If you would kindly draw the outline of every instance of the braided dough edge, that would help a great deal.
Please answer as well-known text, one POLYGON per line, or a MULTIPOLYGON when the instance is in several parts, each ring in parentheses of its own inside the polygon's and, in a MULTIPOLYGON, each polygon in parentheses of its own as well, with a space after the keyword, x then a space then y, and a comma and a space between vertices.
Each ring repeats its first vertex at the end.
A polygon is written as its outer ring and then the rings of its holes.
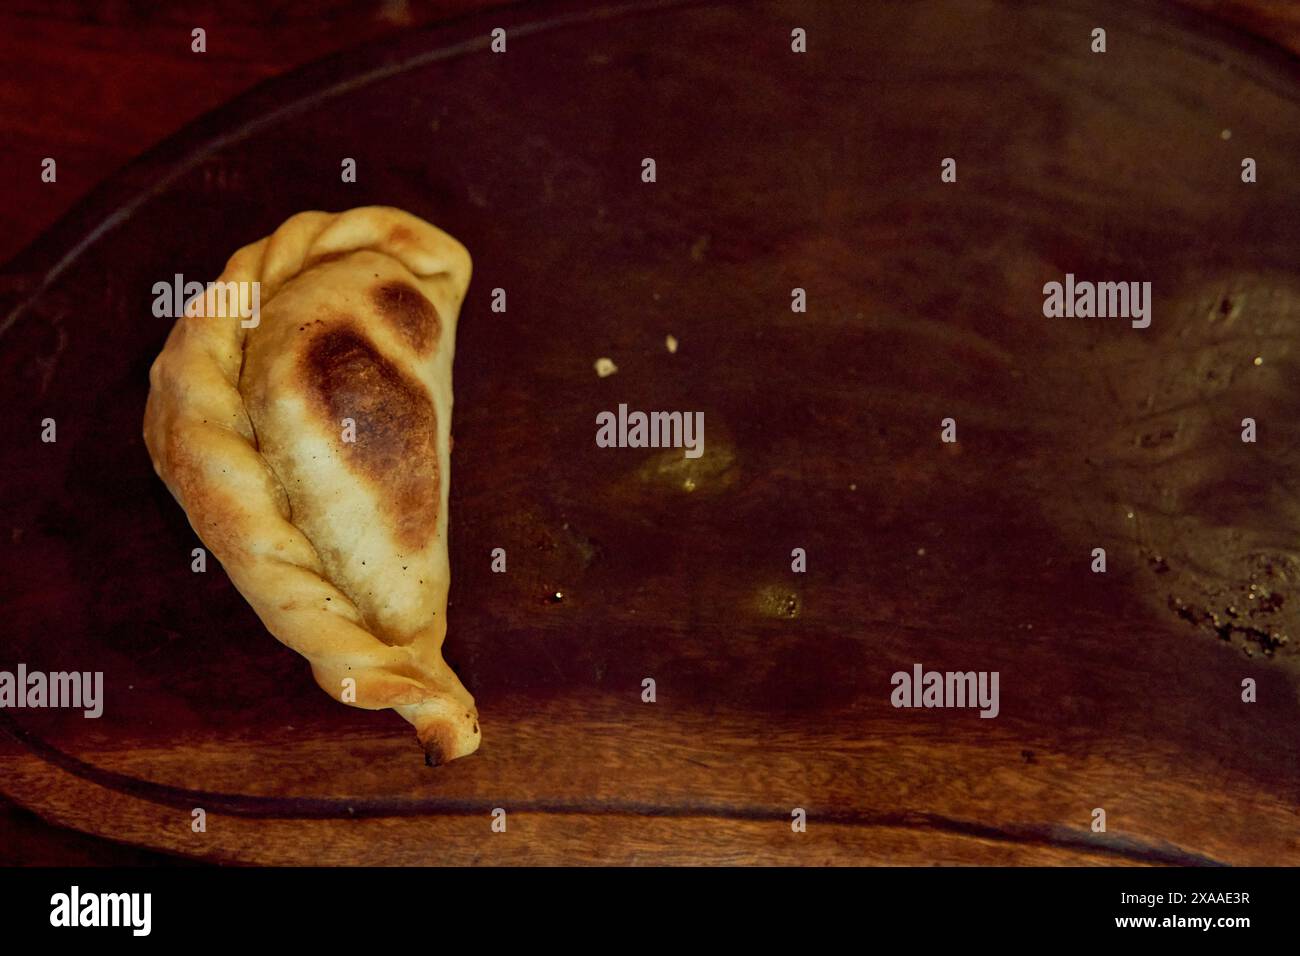
MULTIPOLYGON (((393 708, 414 726, 430 765, 475 752, 481 739, 473 699, 435 649, 434 661, 414 647, 389 645, 368 630, 354 602, 326 578, 315 546, 290 520, 289 500, 276 474, 263 458, 239 389, 246 332, 238 318, 197 318, 192 307, 175 325, 151 369, 143 435, 156 471, 185 511, 195 531, 223 565, 235 585, 274 637, 309 660, 317 683, 336 700, 366 709, 393 708), (354 678, 356 700, 343 700, 345 676, 354 678)), ((369 249, 395 258, 416 277, 450 282, 456 309, 449 318, 447 343, 454 342, 454 327, 469 281, 472 264, 467 250, 451 236, 415 216, 390 207, 361 207, 341 213, 304 212, 290 218, 270 236, 237 250, 216 282, 260 282, 262 308, 314 258, 369 249)), ((210 285, 204 300, 206 316, 216 315, 215 289, 210 285)))

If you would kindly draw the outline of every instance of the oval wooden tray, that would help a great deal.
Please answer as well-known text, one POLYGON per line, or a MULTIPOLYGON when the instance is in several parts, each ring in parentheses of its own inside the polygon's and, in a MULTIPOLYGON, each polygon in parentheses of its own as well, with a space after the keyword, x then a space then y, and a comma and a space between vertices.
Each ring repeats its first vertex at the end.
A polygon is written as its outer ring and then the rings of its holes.
POLYGON ((272 863, 558 863, 581 862, 964 863, 1300 863, 1296 595, 1300 416, 1294 346, 1300 297, 1300 70, 1274 49, 1154 3, 898 2, 863 4, 645 4, 512 8, 327 61, 255 91, 124 170, 4 272, 0 335, 5 528, 0 550, 1 667, 105 672, 104 717, 31 710, 1 712, 0 789, 48 820, 91 833, 206 860, 272 863), (485 738, 479 755, 430 771, 400 718, 341 707, 315 688, 304 662, 270 638, 218 567, 192 574, 193 531, 152 471, 139 435, 149 367, 171 324, 151 317, 153 282, 216 276, 228 254, 304 208, 338 210, 371 202, 405 207, 457 235, 476 258, 457 351, 449 658, 479 701, 485 738), (596 448, 594 416, 624 402, 635 409, 704 411, 706 455, 596 448), (890 676, 913 667, 1000 672, 1001 714, 892 708, 890 676), (1153 322, 1043 318, 1042 285, 1065 276, 1153 282, 1153 322), (508 53, 488 52, 488 31, 507 27, 508 53), (1096 25, 1108 29, 1109 53, 1088 51, 1096 25), (1259 183, 1240 182, 1242 157, 1257 159, 1259 183), (808 54, 790 52, 792 28, 808 30, 808 54), (1237 438, 1245 416, 1259 421, 1257 444, 1237 438), (939 182, 942 158, 958 160, 958 182, 939 182), (490 572, 495 547, 508 550, 508 574, 490 572), (58 421, 57 444, 38 439, 45 417, 58 421), (939 442, 945 417, 957 420, 958 443, 939 442), (794 547, 807 549, 808 573, 790 571, 794 547), (358 182, 340 182, 342 159, 357 160, 358 182), (508 312, 490 310, 492 289, 507 289, 508 312), (1107 573, 1089 570, 1095 547, 1107 549, 1107 573), (793 288, 807 290, 808 312, 791 312, 793 288), (643 158, 656 159, 657 183, 640 181, 643 158), (791 832, 793 809, 807 810, 808 832, 791 832), (619 372, 599 379, 592 364, 604 355, 619 372), (193 808, 207 810, 207 832, 191 831, 193 808), (1241 702, 1246 677, 1258 682, 1258 702, 1241 702))

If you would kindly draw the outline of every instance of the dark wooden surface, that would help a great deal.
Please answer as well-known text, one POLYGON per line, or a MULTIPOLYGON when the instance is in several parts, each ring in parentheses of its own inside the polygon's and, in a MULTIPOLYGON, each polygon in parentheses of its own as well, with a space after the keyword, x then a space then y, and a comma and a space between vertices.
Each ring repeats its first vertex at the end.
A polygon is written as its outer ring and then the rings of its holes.
POLYGON ((404 37, 260 90, 125 171, 6 271, 3 332, 4 490, 12 526, 0 558, 0 593, 11 658, 49 669, 104 669, 110 707, 100 722, 47 713, 6 713, 4 792, 57 825, 203 860, 283 862, 1297 862, 1297 691, 1294 624, 1295 329, 1299 112, 1296 61, 1264 44, 1164 4, 1062 4, 1050 12, 1008 4, 887 4, 801 11, 817 55, 789 54, 790 5, 691 8, 514 30, 510 55, 425 56, 483 36, 485 21, 404 37), (271 640, 217 568, 197 579, 187 565, 193 533, 152 473, 138 436, 147 368, 167 329, 149 318, 150 285, 174 272, 214 276, 227 254, 301 208, 339 208, 368 202, 400 204, 451 230, 477 259, 457 357, 449 657, 479 699, 486 741, 479 756, 428 772, 398 717, 343 709, 315 689, 302 662, 271 640), (1067 272, 1156 283, 1154 327, 1042 318, 1040 285, 1067 272), (595 448, 593 415, 618 403, 706 412, 706 458, 595 448), (893 710, 888 703, 890 673, 912 664, 1002 672, 1002 716, 893 710), (1104 15, 1113 52, 1093 58, 1083 38, 1104 15), (1259 446, 1235 441, 1243 413, 1266 422, 1259 446), (1242 154, 1267 172, 1253 188, 1236 176, 1242 154), (392 77, 322 93, 381 64, 392 77), (1282 599, 1270 612, 1246 605, 1252 585, 1282 599), (958 156, 959 184, 938 183, 938 159, 958 156), (793 285, 810 289, 809 315, 788 312, 793 285), (358 158, 360 183, 338 183, 340 157, 358 158), (940 445, 938 421, 957 417, 961 443, 940 445), (1087 572, 1093 546, 1111 552, 1107 576, 1087 572), (57 446, 36 439, 44 415, 60 421, 57 446), (789 573, 793 546, 809 549, 809 574, 789 573), (1260 681, 1260 703, 1239 703, 1242 677, 1260 681), (493 286, 510 290, 505 317, 487 309, 493 286), (510 573, 490 574, 487 553, 510 552, 510 573), (794 806, 809 810, 809 834, 789 832, 794 806), (637 178, 644 155, 660 162, 655 186, 637 178), (1107 808, 1108 834, 1088 831, 1091 808, 1107 808), (511 813, 507 834, 489 832, 494 806, 511 813), (598 380, 590 363, 613 356, 619 374, 598 380), (208 833, 189 831, 194 806, 209 810, 208 833), (659 702, 640 703, 645 676, 658 680, 659 702), (121 209, 131 214, 96 238, 97 225, 121 209))
MULTIPOLYGON (((13 257, 117 169, 186 124, 260 82, 337 51, 476 11, 508 5, 500 0, 317 0, 265 4, 178 0, 165 5, 14 0, 0 9, 0 55, 9 68, 0 73, 0 164, 8 172, 0 180, 0 261, 13 257), (38 185, 33 173, 45 156, 58 159, 58 183, 38 185), (201 59, 189 51, 189 31, 199 24, 209 32, 209 48, 201 59)), ((149 853, 84 836, 76 831, 50 826, 0 797, 0 863, 81 865, 94 862, 136 865, 149 859, 149 853)), ((174 862, 172 857, 156 856, 157 862, 174 862)))

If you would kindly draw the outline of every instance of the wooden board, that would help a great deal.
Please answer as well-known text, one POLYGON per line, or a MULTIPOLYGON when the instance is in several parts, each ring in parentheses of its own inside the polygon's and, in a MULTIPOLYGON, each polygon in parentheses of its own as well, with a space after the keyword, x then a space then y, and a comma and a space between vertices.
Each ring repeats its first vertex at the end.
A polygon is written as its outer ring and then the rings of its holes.
POLYGON ((652 4, 532 7, 459 22, 326 62, 259 89, 129 167, 4 272, 0 332, 5 528, 0 555, 1 668, 103 670, 107 705, 98 721, 59 711, 1 711, 0 788, 57 824, 198 859, 274 863, 1292 863, 1300 862, 1296 554, 1299 415, 1294 346, 1300 298, 1300 70, 1271 48, 1153 3, 899 2, 871 4, 652 4), (462 238, 476 259, 458 341, 451 518, 452 596, 448 657, 479 700, 485 739, 479 755, 430 771, 401 718, 340 707, 315 688, 304 663, 269 637, 218 567, 192 574, 193 531, 152 472, 139 435, 148 368, 170 325, 151 316, 153 282, 216 275, 228 254, 303 208, 341 209, 370 202, 404 206, 462 238), (618 406, 705 412, 706 455, 595 447, 595 415, 618 406), (1069 272, 1088 279, 1152 281, 1154 322, 1043 318, 1042 285, 1069 272), (913 667, 1000 673, 1000 716, 891 707, 891 674, 913 667), (494 26, 508 27, 508 53, 486 50, 494 26), (1107 26, 1109 53, 1088 52, 1095 25, 1107 26), (1241 157, 1258 160, 1259 183, 1241 183, 1241 157), (808 30, 809 53, 789 51, 794 26, 808 30), (958 159, 958 182, 939 182, 942 158, 958 159), (1239 441, 1244 416, 1259 421, 1259 442, 1239 441), (358 183, 339 182, 342 158, 357 159, 358 183), (490 572, 494 547, 508 550, 509 573, 490 572), (58 443, 39 441, 45 417, 58 421, 58 443), (959 442, 940 442, 943 418, 956 419, 959 442), (792 809, 808 811, 808 833, 791 832, 792 809), (807 289, 808 312, 790 311, 794 287, 807 289), (790 571, 794 547, 807 549, 807 573, 790 571), (492 289, 507 289, 508 312, 490 310, 492 289), (657 183, 640 181, 643 158, 657 160, 657 183), (1107 573, 1090 572, 1095 547, 1107 549, 1107 573), (1241 702, 1243 678, 1258 682, 1258 702, 1241 702), (507 832, 491 832, 492 809, 507 810, 507 832), (207 810, 207 832, 191 832, 193 808, 207 810), (592 367, 605 355, 620 369, 604 379, 592 367))

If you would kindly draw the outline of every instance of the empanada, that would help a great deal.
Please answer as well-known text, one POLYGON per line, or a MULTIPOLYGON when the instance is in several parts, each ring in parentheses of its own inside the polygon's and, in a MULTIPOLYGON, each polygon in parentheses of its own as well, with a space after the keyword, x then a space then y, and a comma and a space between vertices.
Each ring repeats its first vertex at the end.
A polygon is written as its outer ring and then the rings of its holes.
POLYGON ((447 540, 452 364, 456 321, 470 279, 471 259, 460 242, 420 219, 393 208, 365 207, 338 214, 307 212, 291 217, 269 237, 236 251, 217 283, 189 304, 152 367, 143 434, 156 471, 184 508, 195 530, 273 635, 310 661, 316 682, 335 699, 367 709, 393 708, 414 725, 431 765, 475 752, 481 738, 473 698, 442 658, 449 580, 447 540), (240 289, 245 307, 260 299, 260 315, 222 317, 222 292, 240 289))

